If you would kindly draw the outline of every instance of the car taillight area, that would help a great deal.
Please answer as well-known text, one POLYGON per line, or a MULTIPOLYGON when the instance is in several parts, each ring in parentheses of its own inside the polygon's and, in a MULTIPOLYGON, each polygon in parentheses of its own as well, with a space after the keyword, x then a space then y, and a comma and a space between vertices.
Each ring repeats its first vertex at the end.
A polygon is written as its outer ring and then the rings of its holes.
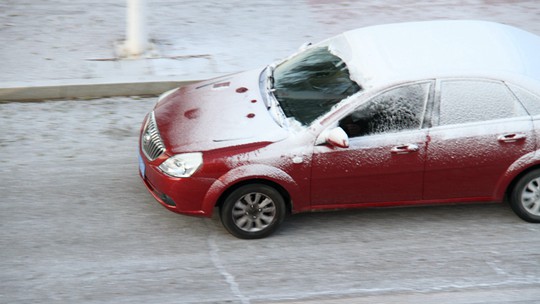
POLYGON ((141 134, 141 149, 147 158, 151 161, 155 160, 164 153, 165 149, 163 142, 156 124, 155 119, 154 112, 151 112, 148 116, 145 126, 141 134))

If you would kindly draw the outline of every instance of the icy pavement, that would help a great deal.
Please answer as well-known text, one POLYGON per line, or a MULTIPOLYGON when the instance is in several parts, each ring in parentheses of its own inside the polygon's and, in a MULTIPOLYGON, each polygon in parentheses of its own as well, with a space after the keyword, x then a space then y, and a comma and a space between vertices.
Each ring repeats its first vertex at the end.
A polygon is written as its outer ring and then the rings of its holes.
POLYGON ((178 303, 191 304, 208 303, 254 304, 259 303, 336 304, 355 303, 532 304, 540 301, 540 225, 523 222, 504 204, 486 204, 451 206, 353 210, 337 212, 299 214, 286 219, 281 229, 269 238, 249 241, 233 238, 222 226, 217 217, 206 219, 177 215, 160 206, 146 190, 138 175, 137 138, 142 118, 155 102, 155 98, 137 99, 124 97, 105 99, 32 103, 0 103, 0 131, 0 150, 0 303, 178 303))
POLYGON ((0 4, 0 58, 1 62, 0 85, 14 83, 40 84, 44 82, 80 81, 138 81, 202 79, 221 74, 255 68, 289 55, 305 42, 316 42, 349 29, 383 23, 437 19, 478 19, 495 21, 517 26, 540 35, 540 2, 536 0, 522 1, 477 0, 461 1, 389 1, 305 0, 301 1, 263 0, 254 2, 235 0, 224 1, 212 0, 148 0, 148 20, 149 34, 159 53, 158 58, 134 60, 116 60, 114 47, 125 38, 126 0, 85 1, 81 0, 3 0, 0 4))

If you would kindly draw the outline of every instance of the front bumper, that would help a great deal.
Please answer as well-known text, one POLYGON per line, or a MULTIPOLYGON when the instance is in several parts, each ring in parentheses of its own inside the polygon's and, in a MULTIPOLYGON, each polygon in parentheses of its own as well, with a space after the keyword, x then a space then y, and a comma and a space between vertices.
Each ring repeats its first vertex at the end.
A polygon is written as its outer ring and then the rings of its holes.
POLYGON ((163 173, 159 170, 158 165, 148 161, 139 150, 139 173, 146 187, 152 196, 163 206, 169 210, 178 213, 187 215, 198 216, 211 217, 213 206, 208 206, 204 209, 203 202, 208 190, 214 181, 213 179, 190 177, 191 178, 173 178, 163 173))

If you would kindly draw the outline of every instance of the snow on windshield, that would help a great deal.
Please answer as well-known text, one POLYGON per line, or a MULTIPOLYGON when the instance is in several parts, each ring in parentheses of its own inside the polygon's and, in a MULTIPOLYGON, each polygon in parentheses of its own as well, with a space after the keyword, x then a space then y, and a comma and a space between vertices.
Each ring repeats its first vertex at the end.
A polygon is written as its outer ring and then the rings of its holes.
POLYGON ((327 47, 315 47, 307 50, 277 66, 274 71, 274 94, 286 116, 294 118, 302 124, 307 125, 323 114, 329 111, 335 104, 361 90, 360 86, 351 80, 348 68, 340 58, 330 52, 327 47))

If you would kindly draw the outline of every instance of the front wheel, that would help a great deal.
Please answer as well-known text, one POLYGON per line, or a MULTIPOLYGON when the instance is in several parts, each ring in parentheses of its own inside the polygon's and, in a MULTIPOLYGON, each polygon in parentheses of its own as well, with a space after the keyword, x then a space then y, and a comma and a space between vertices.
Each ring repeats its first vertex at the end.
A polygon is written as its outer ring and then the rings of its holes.
POLYGON ((540 169, 537 169, 526 174, 518 180, 512 192, 510 199, 510 204, 514 212, 521 218, 526 221, 534 223, 540 223, 540 169))
POLYGON ((224 227, 233 235, 239 238, 246 239, 253 239, 266 237, 274 232, 282 222, 285 216, 285 203, 281 194, 275 189, 269 186, 261 184, 253 184, 240 187, 227 196, 221 208, 221 220, 224 227))

